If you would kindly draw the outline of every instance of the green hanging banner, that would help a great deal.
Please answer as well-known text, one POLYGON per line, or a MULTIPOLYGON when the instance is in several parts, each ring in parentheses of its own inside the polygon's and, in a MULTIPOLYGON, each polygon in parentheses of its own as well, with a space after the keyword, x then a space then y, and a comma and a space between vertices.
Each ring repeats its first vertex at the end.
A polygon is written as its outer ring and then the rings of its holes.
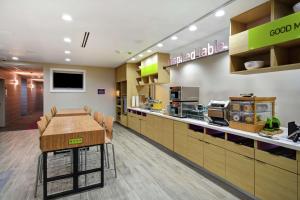
POLYGON ((298 39, 300 39, 300 12, 298 12, 266 24, 261 25, 257 27, 250 29, 248 33, 248 48, 251 50, 270 46, 290 41, 298 39))
POLYGON ((158 72, 158 64, 156 63, 152 64, 146 66, 142 66, 141 69, 141 75, 142 77, 147 76, 154 74, 157 74, 158 72))

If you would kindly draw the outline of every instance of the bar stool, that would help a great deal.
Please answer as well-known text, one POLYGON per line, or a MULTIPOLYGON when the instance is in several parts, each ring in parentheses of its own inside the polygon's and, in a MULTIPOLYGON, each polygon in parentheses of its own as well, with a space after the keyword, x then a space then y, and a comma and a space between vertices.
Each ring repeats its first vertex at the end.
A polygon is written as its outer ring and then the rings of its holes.
MULTIPOLYGON (((34 196, 36 199, 37 195, 37 189, 39 180, 41 183, 42 181, 42 153, 40 153, 39 157, 38 155, 38 160, 37 169, 35 185, 34 196)), ((47 126, 47 121, 46 123, 45 119, 43 119, 37 122, 38 128, 40 135, 40 139, 45 130, 47 126)))
POLYGON ((108 168, 110 168, 109 163, 109 158, 108 145, 111 145, 113 156, 114 167, 115 168, 111 169, 115 171, 115 176, 117 179, 117 175, 116 164, 115 155, 114 144, 112 143, 113 135, 113 122, 114 118, 110 116, 106 116, 108 117, 104 117, 104 122, 105 138, 106 152, 107 156, 108 168))

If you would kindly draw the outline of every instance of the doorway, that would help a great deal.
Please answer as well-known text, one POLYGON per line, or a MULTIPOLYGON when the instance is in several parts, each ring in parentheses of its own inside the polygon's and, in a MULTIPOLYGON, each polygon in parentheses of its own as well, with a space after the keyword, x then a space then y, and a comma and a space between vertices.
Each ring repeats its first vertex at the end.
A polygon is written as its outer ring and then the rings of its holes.
POLYGON ((0 127, 5 127, 5 92, 6 94, 5 89, 5 81, 4 79, 0 79, 0 127))

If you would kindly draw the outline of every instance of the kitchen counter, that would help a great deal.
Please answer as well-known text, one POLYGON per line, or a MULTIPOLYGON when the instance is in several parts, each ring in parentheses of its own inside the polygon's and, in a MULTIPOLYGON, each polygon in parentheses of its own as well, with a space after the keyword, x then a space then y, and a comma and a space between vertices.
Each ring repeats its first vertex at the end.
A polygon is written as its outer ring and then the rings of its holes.
POLYGON ((227 127, 223 127, 209 124, 207 122, 194 119, 186 118, 179 118, 148 110, 139 108, 127 108, 131 110, 132 110, 162 117, 182 122, 189 124, 200 126, 206 128, 212 129, 231 134, 251 139, 276 145, 295 150, 300 151, 300 142, 295 143, 291 140, 288 140, 287 137, 288 133, 288 129, 283 127, 281 128, 284 132, 282 134, 278 135, 275 136, 276 139, 267 138, 261 136, 256 133, 248 132, 227 127))

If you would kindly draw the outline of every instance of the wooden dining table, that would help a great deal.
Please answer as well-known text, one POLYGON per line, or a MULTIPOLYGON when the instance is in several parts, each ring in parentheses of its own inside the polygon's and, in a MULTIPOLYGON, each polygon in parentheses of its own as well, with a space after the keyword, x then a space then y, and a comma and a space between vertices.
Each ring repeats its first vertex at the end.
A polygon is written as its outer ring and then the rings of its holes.
POLYGON ((88 115, 90 114, 85 110, 82 108, 75 108, 73 109, 62 109, 57 112, 55 116, 58 117, 73 116, 88 115))
POLYGON ((40 147, 43 153, 43 175, 44 179, 43 184, 43 195, 44 199, 51 199, 60 197, 81 192, 95 188, 102 187, 104 186, 104 152, 105 134, 104 130, 91 116, 87 115, 80 115, 78 116, 54 117, 50 122, 40 139, 40 147), (61 150, 71 150, 73 155, 72 163, 73 167, 72 173, 52 177, 48 177, 47 170, 47 158, 49 152, 59 151, 61 150), (98 146, 96 145, 100 145, 100 167, 98 168, 86 170, 84 171, 79 169, 79 149, 94 146, 98 146), (47 186, 49 182, 57 181, 59 180, 66 179, 71 177, 73 180, 73 188, 70 190, 48 195, 47 186), (82 187, 79 187, 78 180, 80 175, 85 175, 96 172, 100 172, 101 176, 100 182, 95 184, 82 187))

